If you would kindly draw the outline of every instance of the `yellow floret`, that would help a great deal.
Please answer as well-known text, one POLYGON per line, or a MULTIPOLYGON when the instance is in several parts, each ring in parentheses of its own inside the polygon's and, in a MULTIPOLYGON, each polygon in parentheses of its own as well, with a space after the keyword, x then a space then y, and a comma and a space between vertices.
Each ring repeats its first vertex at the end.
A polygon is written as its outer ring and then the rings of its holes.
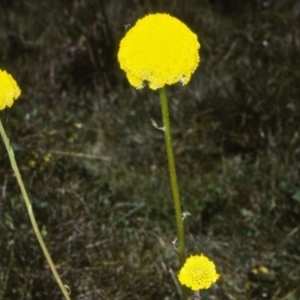
POLYGON ((20 96, 21 92, 16 82, 10 74, 9 74, 5 71, 0 70, 0 110, 2 110, 6 108, 7 107, 11 107, 14 101, 15 100, 20 96))
POLYGON ((213 283, 218 279, 220 275, 216 271, 215 264, 205 256, 201 254, 199 257, 199 255, 191 256, 187 259, 185 263, 181 269, 178 276, 179 280, 182 285, 185 285, 195 291, 206 289, 210 288, 213 283))
POLYGON ((131 85, 137 88, 142 88, 145 82, 149 82, 149 87, 154 90, 165 86, 166 84, 170 85, 180 81, 184 85, 188 83, 192 74, 194 73, 200 61, 199 52, 200 45, 196 35, 183 23, 177 19, 167 14, 161 14, 151 14, 139 20, 127 33, 121 41, 118 55, 118 59, 121 67, 126 73, 128 79, 131 85))

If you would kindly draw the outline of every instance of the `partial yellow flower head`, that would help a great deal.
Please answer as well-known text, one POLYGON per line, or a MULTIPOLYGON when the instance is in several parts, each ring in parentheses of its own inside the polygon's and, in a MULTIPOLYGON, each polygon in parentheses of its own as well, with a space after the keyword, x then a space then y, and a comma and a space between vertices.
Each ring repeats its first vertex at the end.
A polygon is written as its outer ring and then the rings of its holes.
POLYGON ((190 288, 195 291, 206 289, 210 288, 212 284, 216 282, 220 275, 216 271, 215 264, 205 256, 202 254, 200 255, 190 256, 186 261, 179 273, 178 277, 181 284, 186 286, 190 288))
POLYGON ((11 75, 7 73, 7 72, 0 69, 0 110, 2 110, 6 108, 7 107, 11 107, 14 101, 15 100, 20 96, 21 92, 21 91, 16 82, 11 75))
POLYGON ((144 87, 143 82, 145 81, 149 83, 149 87, 154 90, 180 81, 184 85, 190 81, 190 78, 196 69, 200 61, 199 51, 200 45, 196 35, 183 23, 179 20, 167 14, 156 13, 148 15, 138 21, 133 27, 129 29, 125 36, 121 41, 118 56, 120 67, 124 70, 131 85, 138 89, 144 87))

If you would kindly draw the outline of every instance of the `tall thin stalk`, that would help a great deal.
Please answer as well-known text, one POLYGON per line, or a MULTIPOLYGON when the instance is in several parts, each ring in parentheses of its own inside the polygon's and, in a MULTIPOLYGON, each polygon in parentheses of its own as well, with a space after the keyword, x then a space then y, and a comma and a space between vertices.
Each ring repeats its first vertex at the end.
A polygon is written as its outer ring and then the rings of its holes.
MULTIPOLYGON (((182 215, 180 197, 177 179, 175 163, 172 144, 171 130, 169 112, 168 106, 168 102, 165 88, 160 88, 159 92, 163 122, 163 126, 167 153, 170 181, 173 199, 174 204, 176 221, 179 245, 180 265, 183 266, 185 259, 185 248, 184 231, 182 215)), ((185 300, 187 299, 186 290, 183 286, 182 288, 182 299, 185 300)))
POLYGON ((2 137, 4 143, 10 160, 11 166, 14 172, 24 200, 30 220, 35 234, 41 247, 44 254, 52 272, 64 296, 66 300, 70 300, 70 297, 55 267, 47 248, 44 242, 41 234, 36 222, 30 201, 22 179, 19 170, 18 166, 16 162, 13 149, 10 145, 9 140, 2 124, 1 119, 0 120, 0 133, 2 137))

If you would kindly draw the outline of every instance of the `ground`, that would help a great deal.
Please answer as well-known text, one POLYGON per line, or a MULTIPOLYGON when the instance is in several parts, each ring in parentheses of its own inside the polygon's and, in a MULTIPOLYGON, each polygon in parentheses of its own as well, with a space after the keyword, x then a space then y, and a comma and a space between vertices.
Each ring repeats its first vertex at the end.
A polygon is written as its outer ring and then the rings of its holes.
MULTIPOLYGON (((116 60, 119 41, 137 19, 151 12, 167 12, 181 19, 198 35, 201 45, 201 64, 189 84, 183 88, 180 84, 168 88, 173 139, 183 210, 192 214, 185 221, 187 254, 203 253, 214 260, 221 277, 211 289, 201 293, 203 300, 252 300, 267 299, 300 300, 300 187, 299 174, 300 58, 299 1, 242 2, 236 1, 143 1, 75 1, 41 1, 4 1, 0 2, 0 68, 9 71, 19 83, 22 95, 11 108, 0 112, 0 116, 9 137, 33 206, 33 210, 46 243, 61 277, 70 290, 72 299, 143 299, 163 300, 180 299, 177 278, 179 263, 175 240, 176 236, 175 218, 169 183, 163 134, 152 126, 151 119, 161 126, 161 118, 158 94, 148 89, 136 90, 130 87, 116 60)), ((34 235, 17 183, 2 144, 0 154, 0 299, 62 299, 61 295, 34 235)))

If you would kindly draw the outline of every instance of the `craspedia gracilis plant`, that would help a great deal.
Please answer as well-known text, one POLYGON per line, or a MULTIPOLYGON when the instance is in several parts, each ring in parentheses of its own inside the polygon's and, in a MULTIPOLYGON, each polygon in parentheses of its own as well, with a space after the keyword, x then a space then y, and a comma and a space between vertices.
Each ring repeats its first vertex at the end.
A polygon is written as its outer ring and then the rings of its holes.
MULTIPOLYGON (((0 118, 0 135, 3 141, 9 157, 10 163, 21 191, 34 232, 41 247, 50 268, 66 300, 70 300, 70 297, 66 287, 63 283, 56 269, 51 257, 45 244, 41 233, 38 227, 33 211, 32 206, 30 201, 19 170, 15 157, 14 151, 10 144, 10 143, 0 118)), ((17 83, 12 76, 5 71, 0 69, 0 110, 3 110, 7 107, 11 107, 16 99, 21 95, 21 91, 17 83)))
POLYGON ((2 110, 6 108, 7 107, 11 107, 15 100, 20 96, 21 92, 21 91, 16 82, 11 75, 7 73, 7 72, 0 69, 0 110, 2 110))
POLYGON ((212 284, 216 282, 220 275, 216 271, 215 264, 205 256, 202 254, 200 255, 190 256, 186 261, 179 273, 178 277, 181 284, 186 286, 190 288, 195 291, 206 289, 210 288, 212 284))
POLYGON ((159 88, 179 82, 184 85, 189 82, 200 61, 199 51, 200 45, 196 35, 186 25, 176 18, 166 14, 158 13, 148 15, 138 21, 133 27, 129 29, 125 36, 121 41, 118 56, 120 67, 124 70, 131 85, 138 89, 145 87, 143 82, 148 82, 151 89, 155 90, 159 88))

